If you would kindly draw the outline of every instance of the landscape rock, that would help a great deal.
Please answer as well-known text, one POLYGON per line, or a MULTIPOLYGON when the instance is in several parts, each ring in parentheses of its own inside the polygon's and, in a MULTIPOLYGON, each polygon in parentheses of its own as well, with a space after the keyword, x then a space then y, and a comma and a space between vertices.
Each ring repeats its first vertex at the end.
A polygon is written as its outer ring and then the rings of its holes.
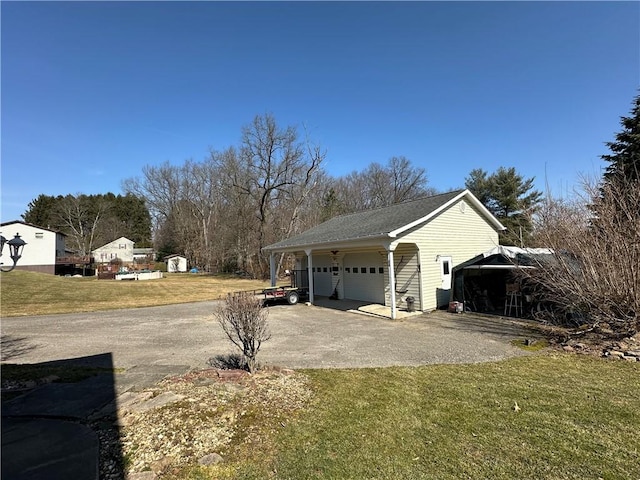
POLYGON ((627 361, 633 362, 640 361, 640 359, 634 356, 628 356, 624 355, 626 356, 620 357, 627 361))
POLYGON ((130 406, 130 411, 135 412, 142 413, 150 410, 162 407, 171 403, 177 402, 185 398, 184 395, 177 394, 169 391, 160 394, 155 397, 151 398, 140 403, 134 404, 130 406))
POLYGON ((565 345, 561 348, 565 351, 568 352, 573 352, 574 350, 575 349, 571 346, 569 345, 565 345))
POLYGON ((150 471, 144 471, 146 472, 130 473, 126 476, 126 480, 157 480, 157 476, 154 472, 150 471))
POLYGON ((213 453, 206 455, 198 460, 198 464, 203 465, 213 465, 219 463, 223 461, 223 457, 217 453, 213 453))
POLYGON ((233 381, 238 380, 242 378, 247 375, 247 372, 242 370, 218 370, 217 374, 219 379, 225 381, 233 381))
POLYGON ((151 464, 151 471, 156 474, 160 474, 166 471, 173 461, 173 457, 165 456, 151 464))
POLYGON ((624 353, 620 351, 616 350, 611 350, 607 352, 609 356, 621 358, 624 357, 624 353))
POLYGON ((640 357, 640 350, 628 350, 630 351, 626 351, 625 354, 627 356, 640 357))

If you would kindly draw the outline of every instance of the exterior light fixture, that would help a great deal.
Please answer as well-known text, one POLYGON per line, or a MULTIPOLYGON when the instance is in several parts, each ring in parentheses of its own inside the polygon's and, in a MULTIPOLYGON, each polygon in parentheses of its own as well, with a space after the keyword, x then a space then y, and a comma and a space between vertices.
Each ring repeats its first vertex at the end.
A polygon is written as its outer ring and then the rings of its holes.
POLYGON ((18 232, 13 239, 7 241, 5 237, 0 235, 0 255, 1 257, 6 243, 9 247, 9 251, 11 260, 13 261, 13 265, 9 267, 3 267, 4 263, 0 263, 0 271, 4 272, 8 272, 12 271, 15 267, 19 259, 21 258, 24 247, 27 244, 21 238, 18 232))

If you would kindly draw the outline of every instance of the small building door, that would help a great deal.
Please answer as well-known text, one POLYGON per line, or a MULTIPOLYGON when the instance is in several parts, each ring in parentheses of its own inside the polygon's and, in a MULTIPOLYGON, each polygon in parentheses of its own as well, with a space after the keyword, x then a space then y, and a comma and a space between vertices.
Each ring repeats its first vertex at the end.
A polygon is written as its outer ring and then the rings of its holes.
POLYGON ((440 256, 440 264, 442 284, 441 285, 441 289, 446 291, 451 289, 452 281, 452 256, 440 256))

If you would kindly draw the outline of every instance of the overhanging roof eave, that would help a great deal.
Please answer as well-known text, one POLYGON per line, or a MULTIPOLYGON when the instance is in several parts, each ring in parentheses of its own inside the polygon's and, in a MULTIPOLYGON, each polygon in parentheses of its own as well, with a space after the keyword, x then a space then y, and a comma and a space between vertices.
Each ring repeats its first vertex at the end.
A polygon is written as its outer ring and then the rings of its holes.
POLYGON ((378 235, 353 239, 348 239, 331 241, 308 243, 304 243, 291 245, 277 246, 277 244, 264 247, 262 251, 276 253, 276 252, 289 253, 304 250, 318 250, 329 249, 352 248, 378 246, 383 246, 393 240, 387 233, 378 235))

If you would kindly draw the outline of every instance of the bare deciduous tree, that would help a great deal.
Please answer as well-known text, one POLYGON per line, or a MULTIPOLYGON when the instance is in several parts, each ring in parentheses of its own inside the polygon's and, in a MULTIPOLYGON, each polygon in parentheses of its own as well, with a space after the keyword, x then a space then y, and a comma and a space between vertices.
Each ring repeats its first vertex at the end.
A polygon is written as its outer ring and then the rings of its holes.
POLYGON ((257 368, 256 357, 263 342, 271 338, 267 322, 268 310, 263 307, 260 299, 248 292, 240 292, 228 295, 224 303, 216 309, 214 313, 223 330, 231 342, 239 348, 244 358, 248 371, 253 374, 257 368))
POLYGON ((554 252, 550 260, 537 262, 535 269, 524 269, 520 272, 535 288, 538 299, 552 306, 550 320, 569 326, 581 325, 593 328, 607 324, 604 330, 622 334, 636 333, 640 328, 640 181, 622 179, 598 185, 593 182, 585 182, 585 193, 573 201, 565 201, 547 198, 537 216, 537 243, 551 248, 554 252))
POLYGON ((424 169, 412 166, 410 161, 404 156, 390 158, 386 165, 372 163, 362 171, 355 171, 335 181, 333 187, 333 195, 337 198, 331 202, 338 202, 340 209, 346 212, 352 212, 382 207, 415 199, 435 192, 427 187, 427 177, 424 169))

